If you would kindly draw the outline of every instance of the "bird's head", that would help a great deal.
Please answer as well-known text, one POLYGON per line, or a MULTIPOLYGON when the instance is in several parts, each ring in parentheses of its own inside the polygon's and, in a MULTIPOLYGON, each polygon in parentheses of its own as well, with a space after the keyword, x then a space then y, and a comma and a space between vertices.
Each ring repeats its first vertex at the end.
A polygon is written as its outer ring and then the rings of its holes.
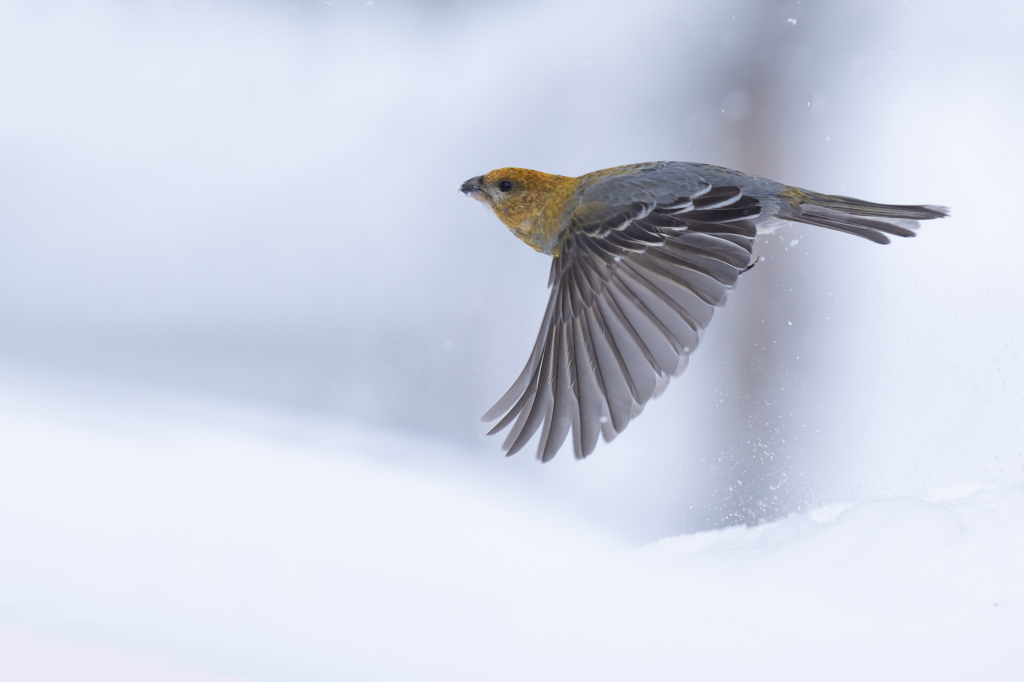
POLYGON ((519 238, 538 251, 551 255, 557 255, 559 240, 564 229, 566 217, 573 207, 577 179, 527 169, 513 168, 502 168, 468 180, 461 187, 462 192, 481 202, 486 202, 503 223, 519 238))

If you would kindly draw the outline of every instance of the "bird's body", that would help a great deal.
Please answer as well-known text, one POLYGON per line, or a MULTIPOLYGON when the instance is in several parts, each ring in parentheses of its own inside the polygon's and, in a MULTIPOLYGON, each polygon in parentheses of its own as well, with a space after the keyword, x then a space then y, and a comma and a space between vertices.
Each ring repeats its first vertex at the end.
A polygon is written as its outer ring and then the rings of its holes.
POLYGON ((811 192, 718 166, 676 162, 655 162, 616 167, 573 178, 514 168, 499 169, 465 182, 461 191, 487 204, 515 235, 539 252, 553 256, 550 282, 552 293, 534 350, 520 377, 483 419, 488 422, 501 417, 492 434, 515 422, 504 446, 513 455, 542 427, 538 456, 545 462, 554 455, 572 429, 575 454, 579 459, 593 452, 599 432, 609 442, 684 368, 715 308, 724 304, 726 292, 753 263, 753 243, 758 231, 782 221, 801 222, 850 233, 884 244, 888 234, 913 237, 918 221, 948 215, 942 207, 885 205, 811 192))

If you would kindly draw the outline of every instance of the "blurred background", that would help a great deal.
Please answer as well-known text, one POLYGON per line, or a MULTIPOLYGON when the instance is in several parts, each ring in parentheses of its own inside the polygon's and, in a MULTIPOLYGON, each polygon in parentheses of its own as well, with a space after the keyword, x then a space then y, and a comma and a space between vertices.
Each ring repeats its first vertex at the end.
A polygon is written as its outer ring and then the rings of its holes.
POLYGON ((648 2, 420 2, 393 0, 238 0, 69 2, 1 0, 0 5, 0 371, 12 401, 31 395, 40 410, 70 394, 160 414, 168 403, 136 396, 174 396, 174 405, 229 405, 260 415, 245 425, 275 438, 295 437, 285 422, 329 430, 341 444, 351 431, 397 434, 412 444, 388 454, 390 464, 466 478, 482 489, 512 485, 640 544, 671 534, 774 519, 810 505, 902 493, 957 477, 1024 469, 1024 283, 1020 210, 1024 68, 1019 42, 1024 6, 1017 2, 937 2, 751 0, 648 2), (507 461, 478 419, 518 375, 532 346, 546 301, 549 261, 518 242, 486 209, 457 191, 463 180, 501 166, 522 166, 567 175, 651 159, 704 161, 820 191, 884 202, 950 205, 954 214, 886 247, 808 226, 791 226, 758 242, 763 262, 741 280, 684 373, 615 443, 576 463, 569 448, 542 467, 529 449, 507 461))

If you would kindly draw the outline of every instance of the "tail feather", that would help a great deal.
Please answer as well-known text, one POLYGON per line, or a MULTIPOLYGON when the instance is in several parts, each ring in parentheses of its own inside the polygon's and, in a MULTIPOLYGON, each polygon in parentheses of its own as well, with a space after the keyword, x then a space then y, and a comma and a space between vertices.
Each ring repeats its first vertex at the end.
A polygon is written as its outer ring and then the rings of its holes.
POLYGON ((848 197, 800 191, 792 210, 781 216, 788 220, 828 228, 862 237, 881 244, 890 243, 886 234, 903 237, 913 237, 919 226, 917 221, 941 218, 950 215, 946 207, 923 205, 891 205, 874 203, 848 197))
POLYGON ((838 195, 827 195, 807 192, 808 204, 838 211, 852 215, 886 218, 898 218, 916 220, 925 220, 945 217, 949 216, 949 209, 941 206, 919 205, 891 205, 875 203, 838 195))

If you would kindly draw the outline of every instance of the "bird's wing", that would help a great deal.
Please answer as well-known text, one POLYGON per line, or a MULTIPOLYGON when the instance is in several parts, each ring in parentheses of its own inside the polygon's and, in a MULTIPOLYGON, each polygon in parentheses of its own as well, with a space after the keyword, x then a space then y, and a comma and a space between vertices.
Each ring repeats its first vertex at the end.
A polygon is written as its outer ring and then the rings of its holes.
POLYGON ((649 200, 615 206, 586 200, 572 213, 561 251, 553 260, 549 285, 552 290, 539 335, 526 367, 509 391, 484 416, 484 422, 502 418, 489 433, 493 434, 513 424, 504 446, 509 455, 519 451, 541 427, 538 457, 545 462, 555 455, 571 428, 576 458, 584 458, 594 450, 600 432, 608 442, 621 433, 652 397, 663 391, 670 377, 681 374, 716 306, 724 305, 726 293, 751 264, 759 203, 733 186, 713 186, 706 183, 687 195, 664 201, 649 200))

